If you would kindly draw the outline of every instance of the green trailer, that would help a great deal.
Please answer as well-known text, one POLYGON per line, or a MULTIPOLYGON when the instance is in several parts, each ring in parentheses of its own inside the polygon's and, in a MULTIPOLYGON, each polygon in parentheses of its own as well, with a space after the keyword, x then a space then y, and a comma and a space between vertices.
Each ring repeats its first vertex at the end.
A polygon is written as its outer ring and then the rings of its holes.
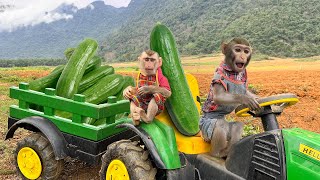
POLYGON ((85 102, 85 96, 78 94, 74 95, 74 100, 67 99, 55 95, 55 89, 47 88, 44 93, 36 91, 30 90, 28 83, 20 83, 18 87, 10 87, 10 97, 19 101, 18 105, 11 105, 8 121, 8 131, 5 139, 12 138, 17 128, 24 128, 34 132, 29 136, 19 142, 15 154, 17 168, 22 175, 29 179, 36 179, 40 176, 45 179, 56 179, 59 175, 62 169, 63 159, 67 157, 77 158, 90 164, 99 164, 103 153, 105 152, 109 144, 122 139, 129 139, 133 137, 134 133, 124 128, 116 128, 117 125, 132 121, 126 118, 115 120, 115 115, 120 113, 129 112, 129 102, 125 100, 116 101, 116 97, 109 97, 108 103, 97 105, 85 102), (92 118, 98 120, 104 120, 105 124, 94 126, 83 122, 87 118, 92 118), (67 118, 56 115, 56 109, 62 114, 71 114, 71 118, 67 118), (30 104, 36 105, 41 107, 42 111, 30 108, 30 104))

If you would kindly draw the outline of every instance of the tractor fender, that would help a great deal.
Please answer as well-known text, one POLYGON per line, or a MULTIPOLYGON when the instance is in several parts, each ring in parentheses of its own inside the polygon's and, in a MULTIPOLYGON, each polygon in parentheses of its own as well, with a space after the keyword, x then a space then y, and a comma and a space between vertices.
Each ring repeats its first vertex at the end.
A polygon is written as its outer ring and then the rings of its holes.
POLYGON ((56 160, 64 159, 67 155, 67 144, 68 144, 63 135, 57 127, 49 120, 42 117, 36 116, 32 116, 30 117, 24 118, 14 123, 9 129, 6 134, 5 140, 13 137, 15 131, 19 128, 32 128, 32 129, 37 131, 37 130, 44 134, 45 136, 49 141, 51 145, 52 145, 56 160))
POLYGON ((150 137, 147 132, 145 132, 142 128, 134 126, 133 124, 125 123, 115 126, 118 128, 127 128, 131 130, 137 134, 142 140, 147 148, 149 152, 157 167, 161 169, 167 169, 164 163, 161 159, 159 154, 155 146, 155 145, 150 137))

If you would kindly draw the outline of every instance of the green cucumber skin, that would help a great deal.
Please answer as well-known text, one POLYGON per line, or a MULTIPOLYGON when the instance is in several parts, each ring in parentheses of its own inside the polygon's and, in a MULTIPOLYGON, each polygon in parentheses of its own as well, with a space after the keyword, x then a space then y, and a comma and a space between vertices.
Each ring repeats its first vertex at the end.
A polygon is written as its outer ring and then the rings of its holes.
POLYGON ((85 97, 86 102, 95 104, 99 104, 107 101, 108 97, 111 96, 115 95, 122 89, 124 82, 123 78, 121 75, 117 74, 112 74, 107 76, 106 76, 98 81, 98 82, 86 90, 82 93, 85 97))
POLYGON ((124 82, 123 87, 120 92, 118 92, 117 96, 116 94, 117 100, 117 101, 122 100, 124 99, 123 95, 123 91, 126 87, 130 86, 134 87, 136 86, 134 78, 130 76, 123 76, 124 82))
POLYGON ((88 73, 84 75, 80 82, 78 90, 78 93, 82 93, 83 92, 90 87, 100 80, 102 78, 106 76, 114 73, 114 68, 110 66, 102 66, 98 68, 93 70, 88 73))
POLYGON ((29 89, 33 90, 38 91, 44 92, 44 89, 47 88, 55 88, 55 87, 60 76, 64 68, 64 65, 59 65, 61 66, 58 66, 48 75, 34 80, 29 82, 29 89))
MULTIPOLYGON (((98 56, 94 55, 96 56, 93 56, 90 60, 88 65, 85 71, 85 74, 101 66, 102 62, 102 58, 98 56)), ((68 60, 69 60, 76 48, 67 48, 64 52, 65 56, 67 59, 68 60)))
POLYGON ((84 73, 90 60, 96 52, 98 45, 96 41, 91 39, 85 39, 84 41, 80 43, 73 53, 66 65, 57 83, 56 91, 58 96, 59 96, 71 99, 76 92, 77 92, 79 84, 84 73))
POLYGON ((64 52, 64 54, 67 59, 68 60, 69 60, 75 50, 75 48, 71 47, 73 48, 67 48, 64 52))
POLYGON ((102 63, 102 58, 98 56, 93 56, 89 61, 89 63, 86 69, 84 74, 86 74, 90 72, 95 69, 100 67, 102 63))
MULTIPOLYGON (((117 101, 119 101, 125 99, 123 96, 123 91, 126 87, 131 86, 135 87, 136 86, 134 78, 131 76, 123 76, 124 82, 122 89, 115 95, 117 97, 117 101)), ((124 117, 127 117, 129 113, 128 112, 124 112, 126 113, 117 114, 115 118, 116 120, 124 117)))
POLYGON ((183 134, 189 136, 196 135, 199 131, 199 121, 200 117, 195 102, 194 104, 193 98, 188 86, 187 82, 180 60, 179 55, 173 35, 169 29, 165 26, 161 24, 157 24, 153 29, 151 33, 150 40, 150 45, 151 49, 159 53, 163 60, 162 65, 162 69, 163 73, 167 78, 169 82, 171 89, 172 94, 167 100, 165 104, 168 112, 173 122, 178 130, 183 134))

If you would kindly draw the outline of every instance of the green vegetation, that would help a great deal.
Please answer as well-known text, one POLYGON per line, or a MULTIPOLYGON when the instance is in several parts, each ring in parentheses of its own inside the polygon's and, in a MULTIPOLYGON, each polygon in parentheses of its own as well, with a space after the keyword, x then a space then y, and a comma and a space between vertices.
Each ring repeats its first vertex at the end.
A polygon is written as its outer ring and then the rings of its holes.
POLYGON ((316 0, 303 1, 297 0, 226 0, 222 1, 218 0, 177 0, 173 1, 155 0, 136 0, 131 2, 127 8, 115 8, 104 5, 102 1, 93 3, 95 8, 83 9, 72 15, 75 17, 67 21, 63 20, 47 24, 43 24, 21 29, 10 33, 0 33, 0 58, 17 58, 36 57, 40 58, 63 57, 63 51, 68 47, 73 47, 86 37, 92 37, 100 43, 98 54, 111 62, 123 62, 135 60, 142 50, 149 47, 149 36, 153 26, 158 22, 168 26, 175 36, 180 55, 192 55, 211 54, 220 51, 220 45, 222 41, 227 41, 236 36, 240 36, 248 39, 252 45, 255 52, 277 57, 307 57, 320 55, 320 3, 316 0))
POLYGON ((307 58, 303 58, 295 60, 295 61, 304 62, 314 62, 320 60, 320 58, 318 57, 309 57, 307 58))
POLYGON ((39 59, 0 59, 0 67, 19 67, 36 66, 55 66, 59 65, 64 64, 66 63, 66 59, 58 59, 46 58, 43 58, 39 59))
POLYGON ((102 50, 109 53, 114 53, 117 60, 124 61, 129 61, 137 56, 138 53, 148 44, 150 32, 155 23, 159 21, 168 26, 173 32, 177 41, 177 47, 182 55, 210 54, 214 52, 220 52, 220 42, 229 40, 233 37, 240 36, 248 39, 251 43, 256 53, 266 54, 270 56, 287 57, 306 57, 320 54, 320 26, 318 26, 320 19, 320 3, 316 0, 305 1, 293 0, 260 0, 256 1, 250 0, 231 1, 233 0, 220 1, 214 0, 210 1, 204 0, 193 1, 189 0, 183 1, 159 1, 152 0, 142 3, 140 11, 129 19, 130 24, 122 27, 106 38, 105 42, 110 45, 102 50))
POLYGON ((261 133, 263 131, 258 127, 260 126, 256 126, 252 124, 246 124, 244 127, 243 137, 255 134, 261 133))

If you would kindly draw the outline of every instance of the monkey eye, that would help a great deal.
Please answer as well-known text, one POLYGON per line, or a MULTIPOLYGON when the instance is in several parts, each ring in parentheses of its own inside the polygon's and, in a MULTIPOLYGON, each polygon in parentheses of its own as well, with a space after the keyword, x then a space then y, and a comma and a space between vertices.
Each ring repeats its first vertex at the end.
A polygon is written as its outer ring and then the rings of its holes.
POLYGON ((245 54, 249 54, 250 51, 248 50, 244 50, 244 51, 245 54))
POLYGON ((240 48, 236 48, 235 51, 237 52, 241 52, 241 49, 240 48))
POLYGON ((147 63, 149 61, 153 62, 157 59, 151 58, 144 58, 144 59, 147 63))

